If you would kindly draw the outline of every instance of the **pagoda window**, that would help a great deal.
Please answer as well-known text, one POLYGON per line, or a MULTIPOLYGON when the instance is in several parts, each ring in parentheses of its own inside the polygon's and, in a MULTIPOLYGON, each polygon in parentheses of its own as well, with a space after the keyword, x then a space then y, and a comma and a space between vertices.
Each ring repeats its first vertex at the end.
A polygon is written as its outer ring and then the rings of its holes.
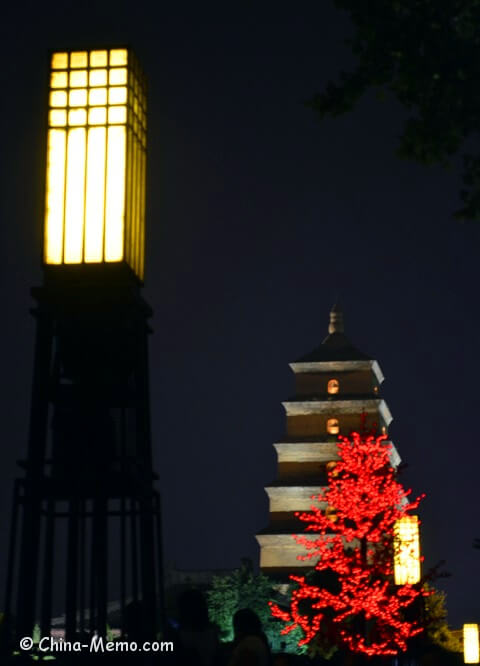
POLYGON ((339 434, 340 430, 339 423, 338 419, 334 418, 332 418, 327 420, 327 432, 330 434, 334 435, 339 434))
POLYGON ((332 522, 336 522, 338 519, 337 512, 336 514, 336 509, 330 506, 325 509, 325 516, 329 518, 332 522))
POLYGON ((326 468, 327 474, 329 473, 333 478, 337 477, 339 473, 336 469, 337 465, 337 462, 333 461, 331 461, 326 464, 326 468))
POLYGON ((337 379, 330 379, 328 382, 327 386, 327 390, 328 394, 335 394, 339 393, 339 383, 337 379))

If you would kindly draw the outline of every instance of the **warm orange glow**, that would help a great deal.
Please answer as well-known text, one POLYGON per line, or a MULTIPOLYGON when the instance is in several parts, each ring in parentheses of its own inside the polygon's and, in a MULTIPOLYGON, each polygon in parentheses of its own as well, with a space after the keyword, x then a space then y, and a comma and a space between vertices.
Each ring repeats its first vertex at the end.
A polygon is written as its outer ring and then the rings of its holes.
POLYGON ((107 66, 108 62, 108 52, 105 50, 101 50, 97 51, 92 51, 90 54, 90 67, 103 67, 107 66))
POLYGON ((114 49, 110 51, 110 66, 122 66, 127 65, 128 59, 128 51, 125 49, 114 49))
POLYGON ((51 83, 50 81, 51 88, 66 88, 68 84, 68 76, 66 72, 52 72, 51 77, 51 83))
POLYGON ((339 473, 337 469, 336 470, 337 465, 337 461, 331 461, 326 464, 326 470, 328 474, 335 478, 338 477, 339 473))
POLYGON ((327 388, 327 392, 330 394, 337 394, 339 391, 339 384, 338 380, 334 379, 332 379, 328 381, 327 388))
POLYGON ((83 244, 83 226, 85 191, 84 183, 85 177, 86 130, 82 128, 70 130, 68 136, 67 161, 67 177, 65 211, 65 242, 64 259, 65 263, 78 263, 82 262, 83 244))
POLYGON ((85 262, 101 262, 103 257, 104 213, 105 174, 106 152, 106 127, 93 127, 88 130, 88 156, 86 202, 85 231, 85 262))
POLYGON ((337 522, 338 518, 337 513, 334 507, 327 507, 325 510, 325 516, 332 522, 337 522))
POLYGON ((464 655, 464 664, 476 664, 480 663, 479 644, 479 631, 478 624, 463 624, 463 631, 464 655))
POLYGON ((44 240, 44 261, 48 264, 66 264, 127 262, 139 278, 143 279, 144 257, 144 224, 146 124, 145 119, 146 102, 142 76, 135 59, 125 48, 53 53, 51 61, 46 206, 44 240))
POLYGON ((63 52, 61 53, 55 53, 52 57, 52 61, 51 65, 52 69, 66 69, 68 66, 68 53, 63 52))
POLYGON ((106 262, 119 261, 123 258, 123 246, 124 196, 125 168, 125 140, 126 136, 125 127, 108 127, 107 185, 106 190, 106 222, 105 245, 105 258, 106 262))
POLYGON ((70 55, 70 68, 83 68, 87 66, 88 62, 88 57, 87 52, 72 52, 70 55))
POLYGON ((45 238, 46 258, 47 263, 58 264, 62 263, 63 245, 63 210, 65 194, 65 171, 66 135, 65 129, 51 129, 49 133, 48 152, 46 207, 45 238))
POLYGON ((411 516, 407 515, 396 521, 394 532, 394 571, 395 581, 396 585, 413 584, 419 582, 421 576, 420 563, 419 525, 417 516, 411 516))
POLYGON ((141 279, 143 279, 144 273, 145 251, 145 209, 146 187, 146 155, 145 150, 141 150, 140 153, 141 166, 140 185, 141 190, 139 195, 140 199, 139 221, 140 227, 139 267, 138 270, 141 279))
POLYGON ((338 419, 334 418, 332 418, 327 420, 327 432, 334 435, 339 434, 340 430, 339 423, 338 419))

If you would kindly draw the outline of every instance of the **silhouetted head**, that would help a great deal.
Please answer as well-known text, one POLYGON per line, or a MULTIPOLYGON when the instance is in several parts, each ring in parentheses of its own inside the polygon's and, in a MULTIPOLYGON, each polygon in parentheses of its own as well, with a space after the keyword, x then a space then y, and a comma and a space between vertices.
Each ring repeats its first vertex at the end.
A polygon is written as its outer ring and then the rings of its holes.
POLYGON ((132 601, 126 605, 124 619, 124 630, 131 641, 139 641, 142 639, 144 632, 144 605, 142 601, 132 601))
POLYGON ((236 612, 233 617, 233 625, 235 636, 236 638, 253 635, 256 636, 263 637, 263 634, 261 622, 257 614, 252 610, 248 608, 241 609, 236 612))
POLYGON ((181 629, 196 630, 201 630, 205 628, 209 625, 208 608, 203 593, 197 589, 189 589, 182 593, 179 599, 178 605, 179 615, 179 626, 181 629))

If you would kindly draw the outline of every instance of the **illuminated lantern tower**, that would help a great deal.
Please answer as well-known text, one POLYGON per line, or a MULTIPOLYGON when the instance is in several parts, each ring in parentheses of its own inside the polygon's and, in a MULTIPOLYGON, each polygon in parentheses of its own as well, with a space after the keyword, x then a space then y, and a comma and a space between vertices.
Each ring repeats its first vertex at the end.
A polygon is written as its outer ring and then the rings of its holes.
MULTIPOLYGON (((266 490, 269 500, 270 520, 268 526, 256 536, 260 547, 260 566, 264 573, 282 577, 287 574, 301 573, 303 568, 312 568, 312 561, 299 561, 296 556, 305 554, 305 548, 295 542, 293 536, 303 530, 294 512, 311 510, 312 495, 317 495, 327 484, 327 471, 336 465, 338 435, 348 435, 352 430, 361 430, 363 419, 368 429, 375 424, 379 433, 386 433, 392 417, 387 405, 378 392, 384 378, 378 363, 354 347, 344 334, 343 315, 337 305, 330 312, 329 334, 315 350, 290 365, 295 375, 296 393, 291 399, 283 403, 287 419, 287 432, 285 438, 274 444, 278 460, 277 478, 266 490)), ((396 467, 401 461, 394 447, 391 462, 396 467)), ((325 505, 327 514, 331 509, 325 505)))
POLYGON ((65 613, 67 639, 84 632, 106 633, 108 599, 120 599, 123 630, 129 630, 126 608, 132 601, 137 621, 147 637, 154 637, 158 602, 161 597, 160 503, 154 487, 150 436, 148 358, 147 340, 151 310, 140 294, 144 271, 145 222, 146 112, 145 80, 134 54, 125 48, 54 52, 51 57, 49 95, 46 189, 43 254, 44 286, 31 290, 35 299, 36 338, 28 449, 24 477, 15 484, 6 607, 16 619, 16 635, 31 636, 34 622, 40 619, 42 636, 49 634, 53 607, 65 613))

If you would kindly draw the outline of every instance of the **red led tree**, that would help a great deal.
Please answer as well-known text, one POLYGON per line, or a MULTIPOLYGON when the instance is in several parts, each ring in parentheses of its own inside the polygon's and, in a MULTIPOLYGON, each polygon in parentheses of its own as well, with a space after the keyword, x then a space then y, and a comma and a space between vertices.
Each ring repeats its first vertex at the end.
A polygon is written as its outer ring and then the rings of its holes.
POLYGON ((295 514, 307 524, 306 531, 314 532, 315 536, 299 535, 294 538, 307 549, 308 553, 298 558, 316 560, 315 573, 325 584, 317 584, 304 576, 290 576, 299 585, 292 593, 289 612, 283 610, 276 604, 270 603, 272 614, 287 623, 281 633, 285 634, 300 626, 305 635, 298 645, 310 643, 314 638, 328 635, 330 641, 353 652, 369 655, 391 655, 407 649, 407 640, 422 631, 417 621, 407 618, 406 609, 419 597, 426 594, 420 585, 395 585, 393 575, 394 526, 397 520, 415 510, 422 497, 408 503, 407 497, 410 493, 396 479, 396 472, 390 463, 392 445, 385 442, 386 436, 361 435, 353 432, 350 438, 340 436, 338 445, 339 461, 328 474, 329 488, 313 499, 328 504, 329 511, 313 505, 310 512, 295 514))

